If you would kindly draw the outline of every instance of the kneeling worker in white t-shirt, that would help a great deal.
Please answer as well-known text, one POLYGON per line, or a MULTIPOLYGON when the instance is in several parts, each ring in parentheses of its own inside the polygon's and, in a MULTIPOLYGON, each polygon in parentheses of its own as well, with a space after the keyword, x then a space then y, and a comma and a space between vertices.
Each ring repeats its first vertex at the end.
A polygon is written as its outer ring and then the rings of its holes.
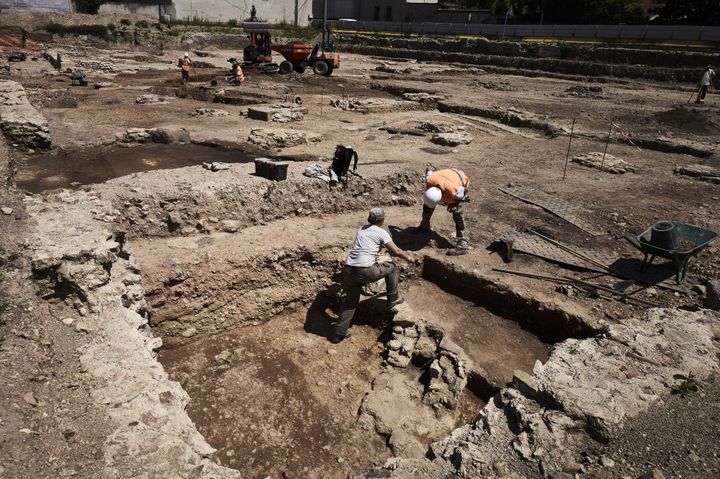
POLYGON ((337 343, 350 336, 348 330, 358 304, 363 285, 385 278, 388 306, 390 310, 403 302, 398 293, 399 271, 395 263, 389 261, 383 262, 378 262, 378 254, 383 246, 387 249, 390 254, 412 262, 413 258, 395 245, 389 233, 381 227, 385 218, 384 210, 380 208, 374 208, 369 211, 368 223, 360 228, 357 233, 351 250, 347 257, 343 270, 343 286, 346 293, 345 299, 342 304, 339 318, 334 334, 330 339, 333 343, 337 343))

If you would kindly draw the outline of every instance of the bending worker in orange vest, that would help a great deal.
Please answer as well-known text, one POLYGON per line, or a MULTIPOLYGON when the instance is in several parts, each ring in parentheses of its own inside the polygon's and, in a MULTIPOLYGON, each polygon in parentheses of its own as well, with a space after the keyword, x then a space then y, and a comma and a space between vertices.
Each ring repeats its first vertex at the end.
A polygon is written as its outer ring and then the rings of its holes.
POLYGON ((421 232, 431 232, 430 221, 436 206, 441 203, 452 213, 456 228, 457 247, 451 250, 447 254, 453 256, 466 254, 468 246, 465 230, 464 213, 466 203, 469 201, 468 196, 469 179, 462 171, 455 169, 442 169, 434 172, 427 168, 425 175, 426 184, 423 199, 424 204, 422 218, 419 228, 421 232))
POLYGON ((232 66, 233 82, 237 84, 242 84, 245 80, 244 74, 239 61, 233 58, 232 66))

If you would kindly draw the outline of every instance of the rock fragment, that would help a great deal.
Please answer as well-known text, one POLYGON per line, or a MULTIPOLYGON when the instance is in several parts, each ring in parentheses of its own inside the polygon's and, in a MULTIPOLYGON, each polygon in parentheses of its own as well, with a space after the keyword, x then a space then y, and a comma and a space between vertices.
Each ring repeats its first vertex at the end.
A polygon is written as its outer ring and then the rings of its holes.
POLYGON ((466 145, 472 143, 472 137, 468 134, 464 132, 454 132, 452 133, 437 133, 432 136, 431 140, 432 142, 440 145, 452 147, 462 145, 466 145))
POLYGON ((21 145, 26 148, 39 149, 49 149, 52 143, 47 120, 29 101, 24 88, 19 83, 12 81, 0 81, 0 129, 10 144, 21 145))
POLYGON ((252 130, 247 140, 263 149, 275 149, 286 148, 303 144, 307 144, 322 141, 322 136, 316 134, 293 130, 256 128, 252 130))
POLYGON ((624 160, 609 154, 605 154, 604 157, 602 152, 591 152, 591 153, 574 156, 571 161, 580 165, 606 172, 614 174, 622 174, 635 172, 637 168, 624 160))

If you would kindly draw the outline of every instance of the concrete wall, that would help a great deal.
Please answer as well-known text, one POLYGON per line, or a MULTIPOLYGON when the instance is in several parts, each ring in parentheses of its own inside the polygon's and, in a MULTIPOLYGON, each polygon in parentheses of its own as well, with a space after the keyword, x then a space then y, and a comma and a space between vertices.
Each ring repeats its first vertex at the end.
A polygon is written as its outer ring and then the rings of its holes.
POLYGON ((164 6, 152 5, 148 4, 136 3, 129 1, 128 2, 118 3, 115 2, 102 4, 99 9, 99 13, 137 14, 150 16, 159 19, 161 10, 165 8, 164 6))
POLYGON ((53 11, 63 13, 69 13, 71 10, 70 0, 0 0, 0 10, 7 9, 12 9, 30 11, 53 11))
POLYGON ((224 21, 235 20, 239 22, 249 18, 251 5, 255 4, 257 11, 257 16, 262 20, 272 23, 295 23, 297 18, 297 25, 308 25, 308 17, 312 11, 312 0, 173 0, 176 18, 181 19, 196 17, 213 21, 224 21))
MULTIPOLYGON (((436 0, 328 0, 328 19, 335 20, 342 18, 348 18, 363 21, 424 22, 480 23, 488 19, 487 11, 475 11, 440 9, 436 0)), ((323 0, 313 0, 313 13, 316 20, 323 18, 323 0)))

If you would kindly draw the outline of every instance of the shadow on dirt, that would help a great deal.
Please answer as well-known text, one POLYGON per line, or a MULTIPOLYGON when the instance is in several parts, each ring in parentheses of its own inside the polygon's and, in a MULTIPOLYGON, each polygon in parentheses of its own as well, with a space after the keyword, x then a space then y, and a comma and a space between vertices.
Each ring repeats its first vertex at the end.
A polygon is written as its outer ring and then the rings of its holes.
POLYGON ((454 247, 454 244, 444 237, 434 231, 427 232, 415 227, 407 227, 403 229, 396 226, 388 226, 390 232, 396 245, 402 249, 410 251, 419 251, 434 243, 438 249, 450 249, 454 247))
MULTIPOLYGON (((329 339, 333 333, 340 309, 341 301, 333 297, 326 290, 317 295, 307 310, 304 326, 305 332, 329 339)), ((387 303, 384 294, 369 297, 361 296, 360 303, 353 318, 352 325, 366 325, 376 329, 383 330, 392 322, 393 314, 387 310, 387 303)))

